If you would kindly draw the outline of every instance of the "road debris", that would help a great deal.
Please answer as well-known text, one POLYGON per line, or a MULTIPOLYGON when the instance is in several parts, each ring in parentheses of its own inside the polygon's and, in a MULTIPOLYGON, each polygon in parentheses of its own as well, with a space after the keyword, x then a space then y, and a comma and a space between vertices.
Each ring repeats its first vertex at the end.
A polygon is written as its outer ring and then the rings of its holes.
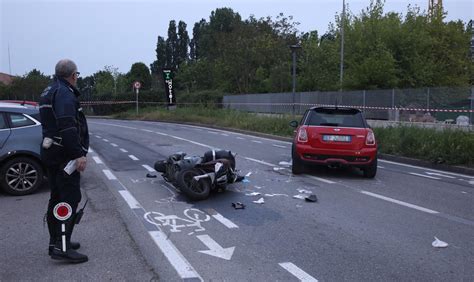
POLYGON ((291 162, 281 161, 279 163, 280 166, 289 167, 293 164, 289 163, 291 162))
POLYGON ((253 172, 248 172, 245 176, 245 177, 249 177, 252 173, 253 172))
POLYGON ((157 178, 157 175, 152 174, 148 173, 146 175, 147 178, 157 178))
POLYGON ((316 195, 312 194, 305 198, 306 201, 311 202, 317 202, 317 198, 316 195))
POLYGON ((246 183, 250 183, 250 181, 246 178, 245 178, 240 182, 246 183))
POLYGON ((284 196, 288 197, 288 195, 286 194, 265 194, 264 196, 268 197, 279 196, 284 196))
POLYGON ((254 201, 252 202, 258 204, 263 204, 264 202, 264 198, 263 197, 259 199, 260 200, 254 201))
POLYGON ((273 167, 273 170, 276 171, 284 170, 286 168, 282 167, 273 167))
POLYGON ((436 237, 434 237, 435 239, 436 240, 432 242, 432 246, 436 248, 446 248, 448 245, 449 244, 440 240, 436 237))
POLYGON ((306 196, 307 195, 302 195, 298 194, 300 195, 294 195, 292 198, 305 200, 306 196))
POLYGON ((259 192, 251 192, 253 193, 245 194, 247 196, 258 196, 262 194, 259 192))
POLYGON ((301 193, 311 194, 313 192, 303 189, 298 189, 298 192, 301 193))
POLYGON ((245 205, 243 203, 239 202, 235 203, 232 203, 232 207, 234 207, 234 209, 245 209, 245 205))

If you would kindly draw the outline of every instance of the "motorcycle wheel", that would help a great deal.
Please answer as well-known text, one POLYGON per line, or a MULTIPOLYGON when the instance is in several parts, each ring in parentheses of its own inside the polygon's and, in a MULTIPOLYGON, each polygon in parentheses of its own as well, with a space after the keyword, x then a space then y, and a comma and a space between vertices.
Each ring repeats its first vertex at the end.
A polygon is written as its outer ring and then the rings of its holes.
POLYGON ((210 182, 206 179, 202 179, 199 181, 195 180, 194 177, 204 174, 204 172, 198 169, 189 169, 179 172, 177 176, 177 184, 180 190, 185 194, 192 200, 200 201, 208 198, 211 188, 210 182))

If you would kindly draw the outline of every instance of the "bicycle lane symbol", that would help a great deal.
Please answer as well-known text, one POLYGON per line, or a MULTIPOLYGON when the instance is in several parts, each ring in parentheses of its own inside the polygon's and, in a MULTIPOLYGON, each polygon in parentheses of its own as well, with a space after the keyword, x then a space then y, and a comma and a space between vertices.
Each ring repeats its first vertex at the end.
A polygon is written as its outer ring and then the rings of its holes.
POLYGON ((169 227, 171 232, 181 232, 187 228, 193 228, 192 232, 188 233, 188 235, 192 235, 195 232, 201 232, 207 230, 200 223, 210 221, 211 217, 209 215, 198 209, 191 208, 183 211, 185 217, 180 217, 176 215, 166 215, 162 213, 152 211, 145 213, 144 218, 150 223, 155 225, 159 227, 169 227))

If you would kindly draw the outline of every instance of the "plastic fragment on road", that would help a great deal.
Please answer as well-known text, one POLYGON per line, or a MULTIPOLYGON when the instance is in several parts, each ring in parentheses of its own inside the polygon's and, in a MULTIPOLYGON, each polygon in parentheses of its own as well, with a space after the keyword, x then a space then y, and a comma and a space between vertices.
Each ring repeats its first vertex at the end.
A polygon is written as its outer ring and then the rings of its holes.
POLYGON ((279 196, 284 196, 288 197, 288 195, 286 194, 265 194, 264 196, 270 197, 279 196))
POLYGON ((273 170, 276 171, 284 170, 286 168, 280 167, 273 167, 273 170))
POLYGON ((317 198, 316 195, 312 194, 310 195, 304 199, 306 200, 304 201, 313 202, 317 202, 317 198))
POLYGON ((235 203, 232 203, 232 207, 235 209, 245 209, 245 205, 243 203, 239 202, 235 203))
POLYGON ((289 163, 291 162, 281 161, 279 163, 280 166, 289 167, 293 164, 289 163))
POLYGON ((311 194, 313 192, 303 189, 298 189, 298 192, 301 193, 311 194))
POLYGON ((241 181, 244 183, 249 183, 250 181, 246 178, 245 178, 241 181))
POLYGON ((147 173, 146 176, 148 178, 157 178, 157 175, 152 175, 154 174, 147 173))
POLYGON ((435 239, 436 240, 432 242, 432 246, 436 248, 446 248, 448 245, 449 244, 440 240, 436 237, 434 237, 435 239))
POLYGON ((252 202, 258 204, 263 204, 264 202, 264 198, 263 197, 259 199, 260 200, 254 201, 252 202))
POLYGON ((259 192, 251 192, 253 193, 245 194, 247 196, 258 196, 262 194, 259 192))
POLYGON ((295 195, 291 198, 298 199, 300 199, 305 200, 306 196, 307 195, 295 195))
POLYGON ((249 177, 252 173, 253 172, 248 172, 245 176, 245 177, 249 177))

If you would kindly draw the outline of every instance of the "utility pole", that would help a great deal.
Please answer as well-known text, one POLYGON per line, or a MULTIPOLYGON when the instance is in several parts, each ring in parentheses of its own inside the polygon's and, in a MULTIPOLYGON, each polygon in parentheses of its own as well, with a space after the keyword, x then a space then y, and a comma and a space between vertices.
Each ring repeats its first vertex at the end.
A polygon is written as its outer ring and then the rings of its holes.
POLYGON ((345 0, 343 0, 343 6, 341 22, 341 42, 340 61, 340 91, 342 91, 343 87, 343 82, 344 62, 344 34, 345 14, 345 0))

